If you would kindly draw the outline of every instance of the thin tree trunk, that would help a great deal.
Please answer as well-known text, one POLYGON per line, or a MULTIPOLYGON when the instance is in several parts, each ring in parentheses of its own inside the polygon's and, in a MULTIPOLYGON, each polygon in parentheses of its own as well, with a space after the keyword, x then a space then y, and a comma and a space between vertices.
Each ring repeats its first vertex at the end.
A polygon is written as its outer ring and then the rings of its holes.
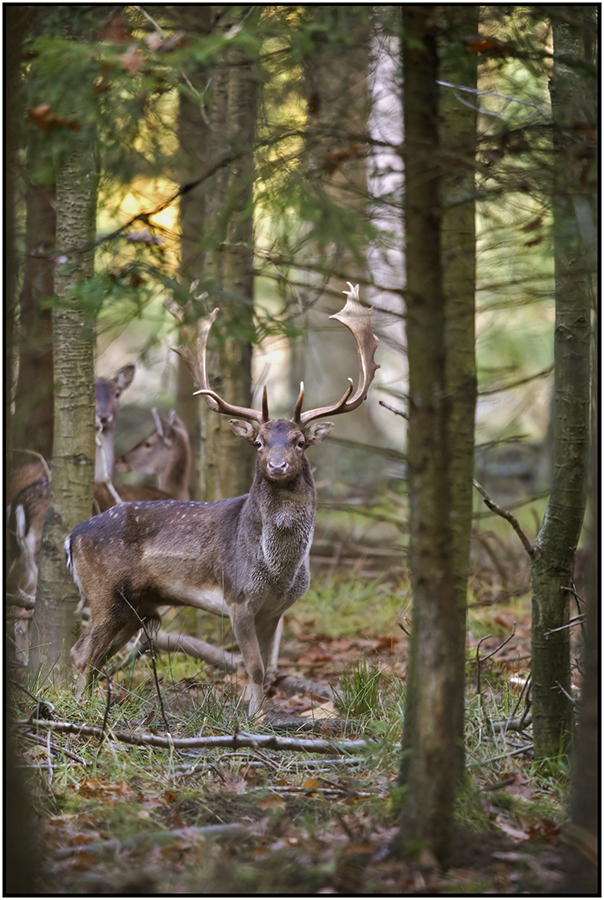
MULTIPOLYGON (((49 302, 54 294, 54 262, 46 256, 55 245, 56 225, 56 190, 54 185, 48 187, 30 182, 26 195, 26 252, 20 303, 20 333, 19 370, 16 393, 15 444, 17 448, 34 450, 48 459, 52 453, 53 421, 53 378, 51 309, 42 305, 43 301, 49 302)), ((31 457, 23 457, 15 461, 22 463, 31 461, 31 457)))
MULTIPOLYGON (((475 273, 476 265, 475 224, 475 178, 476 110, 460 103, 452 89, 442 88, 440 99, 441 144, 442 154, 441 195, 442 209, 441 238, 444 294, 446 303, 445 341, 446 345, 446 390, 450 400, 450 414, 448 451, 451 465, 451 500, 454 516, 452 523, 455 573, 454 584, 458 614, 456 632, 451 635, 450 653, 456 655, 455 668, 458 673, 465 667, 466 618, 473 502, 474 435, 477 382, 475 346, 475 273)), ((477 56, 466 49, 463 40, 478 31, 478 7, 474 5, 444 6, 441 13, 443 28, 440 43, 442 81, 477 88, 477 56)), ((464 693, 460 690, 456 697, 455 728, 456 739, 452 769, 460 779, 464 771, 464 693)))
POLYGON ((412 854, 427 845, 443 863, 448 859, 452 834, 455 792, 459 733, 459 695, 463 694, 464 670, 459 665, 459 654, 451 650, 452 636, 459 635, 459 610, 456 599, 453 539, 451 529, 451 458, 449 450, 450 399, 446 390, 446 337, 447 315, 442 276, 438 106, 437 6, 403 6, 405 218, 407 281, 406 291, 409 376, 408 476, 410 504, 410 559, 413 595, 413 608, 400 779, 406 790, 401 816, 400 846, 403 854, 412 854))
POLYGON ((16 345, 15 336, 17 309, 17 294, 19 269, 18 260, 17 221, 19 158, 18 160, 22 114, 21 59, 23 44, 31 23, 36 13, 35 6, 9 5, 5 11, 5 30, 10 36, 5 48, 5 87, 6 91, 5 126, 5 174, 4 189, 5 221, 5 266, 4 273, 5 295, 5 385, 10 401, 5 406, 4 426, 5 451, 10 465, 19 465, 19 460, 13 460, 12 451, 14 447, 12 405, 14 397, 14 377, 16 345))
MULTIPOLYGON (((224 396, 229 403, 249 407, 251 403, 252 381, 253 287, 254 233, 253 210, 254 152, 258 86, 258 75, 253 61, 238 53, 231 61, 240 63, 230 69, 228 92, 228 121, 231 145, 239 155, 230 168, 227 200, 228 224, 224 249, 223 288, 225 318, 229 323, 229 338, 220 347, 220 366, 224 396)), ((253 477, 254 459, 249 447, 236 437, 225 422, 221 422, 220 455, 220 484, 223 497, 236 496, 248 491, 253 477)))
MULTIPOLYGON (((206 196, 202 190, 183 194, 180 203, 181 240, 181 272, 184 283, 189 287, 196 281, 201 285, 193 294, 198 295, 203 288, 205 252, 204 241, 207 224, 206 213, 206 196)), ((201 94, 196 100, 183 91, 180 96, 178 131, 180 144, 179 165, 179 180, 184 183, 197 177, 207 163, 208 135, 209 124, 202 110, 205 99, 201 94)), ((179 363, 177 387, 177 412, 187 429, 190 438, 192 462, 189 489, 192 501, 206 499, 203 489, 205 478, 203 472, 206 462, 203 458, 200 407, 208 409, 204 399, 193 395, 194 388, 191 375, 187 367, 179 363)), ((176 25, 190 34, 206 35, 210 32, 213 6, 198 4, 172 7, 177 16, 176 25)), ((203 92, 209 75, 205 67, 200 66, 188 74, 193 85, 203 92)), ((186 336, 181 332, 179 343, 186 342, 186 336)))
MULTIPOLYGON (((63 540, 77 524, 89 517, 92 503, 95 454, 94 427, 95 402, 92 324, 86 318, 70 290, 79 282, 92 276, 94 263, 93 251, 70 257, 69 262, 58 266, 55 276, 55 288, 60 305, 54 306, 52 318, 55 397, 55 412, 51 490, 42 540, 36 602, 32 626, 31 670, 41 675, 66 682, 71 678, 69 652, 75 638, 75 608, 79 599, 77 589, 65 564, 63 540)), ((78 146, 60 170, 57 177, 57 244, 66 248, 88 243, 93 233, 96 207, 96 183, 92 154, 89 148, 78 146)))
POLYGON ((572 194, 578 193, 579 161, 575 155, 579 148, 573 123, 581 116, 582 100, 579 80, 568 64, 568 59, 581 62, 580 39, 561 17, 553 22, 554 48, 554 69, 551 84, 552 111, 554 123, 554 195, 553 199, 555 278, 555 305, 554 359, 555 363, 553 469, 551 490, 546 512, 535 542, 531 562, 532 598, 532 690, 534 746, 537 758, 555 757, 568 749, 572 726, 572 706, 567 696, 570 692, 570 642, 568 624, 569 612, 569 589, 573 576, 574 556, 582 528, 587 490, 587 459, 589 439, 590 356, 590 285, 586 249, 576 220, 572 194))

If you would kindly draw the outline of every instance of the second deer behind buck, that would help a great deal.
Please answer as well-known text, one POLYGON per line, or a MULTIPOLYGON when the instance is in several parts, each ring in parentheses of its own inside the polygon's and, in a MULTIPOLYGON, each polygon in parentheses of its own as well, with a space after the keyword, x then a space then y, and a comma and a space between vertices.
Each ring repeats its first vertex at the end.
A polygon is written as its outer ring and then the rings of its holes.
POLYGON ((248 495, 208 503, 174 501, 124 503, 77 526, 65 540, 67 563, 81 594, 80 609, 89 604, 91 620, 70 652, 73 664, 81 679, 94 673, 139 630, 143 621, 153 629, 160 625, 159 609, 164 605, 191 606, 229 617, 247 669, 251 687, 249 716, 259 715, 263 701, 263 680, 279 618, 310 587, 309 556, 315 522, 316 492, 306 449, 328 437, 334 423, 314 420, 355 410, 364 400, 378 365, 372 359, 378 344, 371 327, 372 309, 361 306, 357 287, 351 287, 344 309, 333 317, 348 327, 356 341, 360 364, 360 381, 354 397, 352 380, 339 403, 302 413, 303 384, 291 420, 270 419, 265 385, 261 411, 231 405, 210 389, 206 365, 207 336, 218 310, 199 322, 196 353, 183 345, 174 349, 192 372, 196 392, 204 395, 211 410, 239 417, 228 422, 235 434, 257 448, 256 473, 248 495))

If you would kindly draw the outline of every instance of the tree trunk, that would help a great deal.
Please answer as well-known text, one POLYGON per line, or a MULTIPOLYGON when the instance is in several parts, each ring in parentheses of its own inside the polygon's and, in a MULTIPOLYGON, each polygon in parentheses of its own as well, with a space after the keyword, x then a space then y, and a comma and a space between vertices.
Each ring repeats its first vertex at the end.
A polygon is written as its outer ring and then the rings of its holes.
MULTIPOLYGON (((56 186, 47 187, 34 183, 29 183, 26 195, 26 252, 20 303, 19 370, 16 393, 15 434, 15 447, 37 451, 48 460, 52 453, 53 421, 53 380, 51 308, 41 306, 54 296, 54 262, 45 256, 55 246, 56 218, 56 186)), ((31 456, 17 459, 19 463, 31 462, 31 456)))
MULTIPOLYGON (((292 403, 297 399, 300 381, 304 380, 307 405, 314 406, 335 400, 346 387, 346 377, 354 375, 358 368, 356 349, 348 336, 327 318, 341 309, 346 282, 360 283, 362 298, 367 280, 367 264, 355 226, 369 217, 366 148, 362 137, 368 133, 369 100, 368 77, 371 25, 365 11, 361 7, 316 5, 308 8, 306 13, 316 27, 308 53, 302 61, 307 115, 305 132, 306 174, 303 192, 308 195, 307 208, 312 207, 310 221, 302 224, 304 244, 297 263, 310 267, 301 273, 309 288, 305 301, 308 306, 297 322, 309 335, 300 348, 294 347, 291 359, 293 396, 292 403), (332 26, 348 33, 351 41, 344 45, 327 37, 332 26)), ((337 436, 358 440, 359 434, 371 434, 372 420, 369 404, 363 404, 352 417, 342 417, 337 423, 337 436)), ((342 450, 327 442, 318 465, 322 478, 334 483, 342 475, 342 450)))
POLYGON ((532 690, 534 746, 537 759, 556 757, 568 749, 572 725, 572 706, 567 696, 570 692, 570 639, 567 625, 569 616, 569 589, 573 576, 574 556, 582 528, 586 498, 589 431, 590 359, 590 288, 587 255, 575 215, 574 195, 579 194, 581 166, 578 155, 583 149, 576 123, 583 107, 579 80, 569 65, 569 59, 581 63, 580 42, 572 27, 560 18, 553 23, 554 49, 554 67, 551 85, 552 112, 554 124, 554 192, 553 201, 556 311, 554 341, 555 399, 552 483, 547 509, 536 539, 531 560, 532 599, 532 690))
POLYGON ((11 5, 5 9, 5 28, 11 39, 6 42, 5 65, 6 109, 5 126, 5 180, 4 184, 5 232, 5 364, 5 385, 10 402, 5 405, 4 426, 5 451, 10 465, 19 465, 20 460, 13 460, 12 451, 15 444, 13 438, 13 427, 12 402, 14 398, 14 377, 16 345, 15 335, 17 308, 17 290, 19 269, 18 260, 17 227, 18 183, 19 161, 18 157, 22 116, 21 60, 23 43, 36 12, 33 6, 11 5))
MULTIPOLYGON (((58 265, 55 277, 55 290, 61 305, 54 306, 52 315, 55 398, 55 411, 51 490, 41 547, 37 595, 32 627, 31 669, 42 677, 51 677, 65 683, 71 678, 69 652, 75 637, 75 608, 79 599, 77 589, 65 564, 63 540, 77 524, 89 517, 92 504, 95 451, 94 428, 95 400, 92 326, 71 293, 74 286, 93 275, 94 267, 93 251, 70 256, 69 262, 58 265)), ((57 244, 66 249, 89 242, 93 234, 96 205, 96 182, 92 154, 89 148, 78 146, 60 170, 57 179, 57 244)))
POLYGON ((438 105, 437 6, 403 6, 405 219, 407 280, 406 292, 409 375, 408 475, 410 507, 410 560, 413 596, 413 606, 400 780, 406 789, 401 816, 400 847, 404 855, 411 855, 427 845, 443 864, 448 858, 452 833, 456 779, 452 777, 459 748, 459 706, 464 684, 464 669, 459 652, 452 652, 451 643, 460 632, 460 616, 455 589, 454 549, 452 536, 451 459, 449 448, 449 420, 451 403, 446 388, 446 338, 447 316, 442 274, 438 105))
MULTIPOLYGON (((251 406, 252 382, 253 291, 254 239, 253 217, 254 153, 257 108, 258 74, 254 62, 239 52, 230 59, 232 65, 229 76, 228 93, 228 119, 231 146, 238 155, 230 167, 226 210, 228 214, 223 266, 223 302, 225 319, 229 324, 228 338, 220 347, 220 365, 223 395, 228 402, 245 407, 251 406)), ((221 424, 219 473, 222 497, 237 496, 247 492, 252 481, 255 461, 248 445, 237 438, 230 429, 225 420, 221 424)))
MULTIPOLYGON (((198 177, 207 163, 208 137, 208 122, 202 113, 202 105, 206 102, 204 96, 194 100, 188 93, 180 92, 178 135, 180 144, 179 163, 179 180, 184 183, 198 177)), ((201 284, 204 277, 206 213, 206 197, 203 189, 183 194, 180 201, 181 247, 181 276, 185 285, 190 286, 197 281, 201 284)), ((206 401, 193 395, 194 386, 188 367, 178 363, 178 373, 176 410, 188 430, 191 447, 192 462, 189 488, 191 500, 206 499, 203 489, 204 482, 201 426, 200 406, 207 410, 206 401)), ((172 7, 177 17, 175 26, 197 36, 209 34, 211 26, 213 6, 193 4, 189 6, 172 7)), ((188 74, 192 84, 202 88, 208 80, 207 68, 200 66, 188 74)), ((179 343, 186 342, 186 336, 181 332, 179 343)), ((204 289, 200 286, 193 294, 198 294, 204 289)))
MULTIPOLYGON (((458 613, 456 632, 451 635, 450 653, 456 656, 454 665, 457 673, 465 667, 466 618, 473 502, 474 434, 477 382, 475 347, 475 181, 476 111, 460 102, 451 89, 442 88, 439 102, 442 161, 441 188, 442 217, 441 234, 443 285, 446 307, 445 339, 446 345, 446 389, 450 402, 450 414, 448 450, 451 468, 451 502, 454 513, 452 532, 454 559, 454 587, 458 613)), ((467 50, 463 40, 478 31, 478 7, 474 5, 443 6, 441 13, 443 29, 439 46, 441 81, 477 88, 477 56, 467 50)), ((455 732, 456 738, 451 760, 453 770, 460 779, 464 771, 464 693, 460 690, 456 697, 455 732)))

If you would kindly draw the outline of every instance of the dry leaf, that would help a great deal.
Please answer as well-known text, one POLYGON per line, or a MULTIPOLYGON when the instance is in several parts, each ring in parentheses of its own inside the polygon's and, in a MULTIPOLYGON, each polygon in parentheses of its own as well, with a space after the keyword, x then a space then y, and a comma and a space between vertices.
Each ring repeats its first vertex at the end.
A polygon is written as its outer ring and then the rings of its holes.
POLYGON ((334 719, 339 717, 333 701, 327 701, 327 702, 300 713, 301 717, 317 720, 326 719, 334 719))
POLYGON ((259 808, 271 810, 286 809, 286 805, 285 801, 280 795, 273 794, 261 800, 258 804, 259 808))

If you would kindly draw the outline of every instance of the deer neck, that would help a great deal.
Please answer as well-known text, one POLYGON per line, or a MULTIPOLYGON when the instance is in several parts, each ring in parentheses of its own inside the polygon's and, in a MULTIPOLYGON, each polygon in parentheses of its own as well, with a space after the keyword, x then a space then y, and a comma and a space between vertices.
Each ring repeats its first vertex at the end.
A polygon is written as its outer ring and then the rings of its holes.
POLYGON ((295 478, 285 483, 277 483, 265 478, 257 465, 256 475, 249 494, 249 500, 257 506, 264 529, 290 529, 294 527, 313 528, 316 504, 316 493, 309 462, 305 460, 306 464, 295 478))
POLYGON ((96 443, 95 466, 95 481, 105 482, 112 479, 115 460, 114 449, 114 438, 112 430, 97 432, 96 443))
POLYGON ((191 462, 191 455, 188 447, 183 440, 178 442, 178 450, 173 460, 167 470, 158 476, 158 487, 170 496, 177 500, 189 500, 189 485, 191 462))

